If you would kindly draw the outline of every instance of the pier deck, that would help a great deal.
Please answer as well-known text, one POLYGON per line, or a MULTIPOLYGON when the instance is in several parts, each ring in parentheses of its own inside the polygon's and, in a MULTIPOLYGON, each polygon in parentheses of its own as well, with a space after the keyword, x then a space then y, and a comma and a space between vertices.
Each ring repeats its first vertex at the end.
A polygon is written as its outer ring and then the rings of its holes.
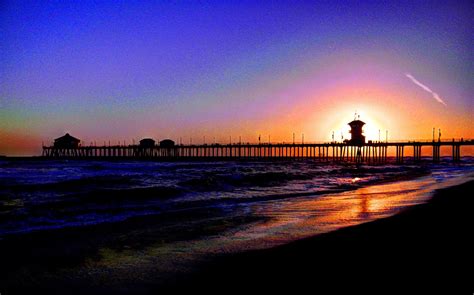
POLYGON ((450 147, 452 151, 451 155, 454 162, 459 162, 461 158, 461 146, 474 146, 474 140, 453 140, 451 141, 415 141, 371 142, 361 145, 352 145, 348 143, 333 142, 327 143, 263 143, 257 144, 253 143, 212 144, 190 145, 177 145, 170 147, 162 147, 158 145, 151 147, 143 147, 139 145, 82 146, 75 148, 59 148, 52 146, 43 146, 42 157, 55 158, 85 158, 89 159, 98 158, 144 158, 168 160, 177 159, 207 159, 211 158, 228 159, 299 158, 312 158, 322 161, 369 163, 387 163, 388 148, 395 148, 395 163, 404 163, 405 154, 412 157, 415 162, 421 160, 422 154, 422 147, 430 147, 432 159, 435 163, 440 160, 440 151, 443 146, 450 147))

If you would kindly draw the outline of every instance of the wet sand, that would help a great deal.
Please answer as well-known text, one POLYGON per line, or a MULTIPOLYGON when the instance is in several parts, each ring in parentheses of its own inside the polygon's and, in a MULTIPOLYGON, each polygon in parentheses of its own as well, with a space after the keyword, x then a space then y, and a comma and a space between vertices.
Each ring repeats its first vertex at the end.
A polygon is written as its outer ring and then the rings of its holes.
MULTIPOLYGON (((395 216, 347 228, 301 240, 270 249, 207 257, 183 268, 179 260, 163 262, 159 260, 143 263, 153 266, 147 269, 138 267, 136 256, 148 246, 170 234, 162 231, 166 224, 166 217, 133 219, 119 225, 109 224, 87 228, 69 229, 24 235, 17 238, 0 241, 2 267, 0 271, 0 293, 5 294, 31 294, 41 292, 56 294, 139 294, 174 293, 178 291, 194 291, 216 292, 262 290, 271 291, 289 288, 294 292, 308 290, 312 293, 319 291, 375 291, 381 294, 392 292, 419 291, 426 292, 443 289, 451 291, 463 289, 472 295, 472 265, 473 201, 474 181, 457 186, 439 190, 428 203, 414 206, 395 216), (96 260, 107 260, 107 253, 99 251, 105 247, 115 250, 109 258, 116 261, 117 254, 134 253, 134 260, 121 259, 120 272, 104 267, 100 273, 87 273, 87 264, 96 260), (174 268, 173 276, 162 276, 162 268, 174 268)), ((216 218, 214 222, 201 227, 194 226, 195 232, 186 232, 186 228, 167 239, 177 241, 221 232, 238 224, 253 222, 252 218, 245 220, 232 220, 216 218)), ((214 214, 208 210, 192 214, 214 214)), ((183 214, 180 218, 186 219, 187 213, 183 214)))
MULTIPOLYGON (((470 295, 474 289, 473 263, 474 203, 474 180, 458 186, 438 190, 429 202, 412 207, 394 216, 316 236, 271 249, 248 252, 218 259, 177 285, 182 288, 196 290, 218 291, 223 285, 235 291, 264 290, 268 292, 280 290, 305 291, 313 294, 320 290, 322 294, 360 291, 364 293, 371 292, 382 294, 395 292, 402 294, 416 292, 420 294, 443 291, 447 294, 455 294, 459 291, 470 295)), ((169 285, 169 290, 177 287, 169 285)))

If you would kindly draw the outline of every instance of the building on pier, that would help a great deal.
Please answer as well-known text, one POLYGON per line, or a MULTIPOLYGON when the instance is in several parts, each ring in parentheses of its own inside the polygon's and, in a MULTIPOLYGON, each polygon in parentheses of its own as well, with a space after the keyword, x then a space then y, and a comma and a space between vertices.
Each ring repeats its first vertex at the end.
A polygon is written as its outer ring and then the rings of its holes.
POLYGON ((141 140, 140 139, 139 145, 140 147, 145 148, 151 148, 155 146, 155 140, 151 138, 145 138, 141 140))
POLYGON ((365 143, 365 137, 363 134, 363 126, 366 123, 362 121, 357 119, 347 124, 351 127, 350 134, 351 132, 351 138, 349 142, 350 144, 355 145, 364 145, 365 143))
POLYGON ((76 138, 72 136, 68 133, 67 132, 64 136, 57 138, 54 141, 54 148, 63 149, 79 148, 80 139, 76 138))
POLYGON ((160 141, 160 147, 168 148, 173 147, 175 146, 175 142, 173 140, 169 139, 165 139, 160 141))

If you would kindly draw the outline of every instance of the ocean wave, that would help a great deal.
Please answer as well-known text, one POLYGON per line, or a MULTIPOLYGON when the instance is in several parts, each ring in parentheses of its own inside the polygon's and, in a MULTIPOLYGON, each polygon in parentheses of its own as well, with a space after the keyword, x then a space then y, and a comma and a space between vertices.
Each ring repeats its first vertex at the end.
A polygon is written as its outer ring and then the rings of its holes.
POLYGON ((214 191, 218 190, 227 191, 234 188, 255 187, 264 187, 281 186, 288 182, 295 180, 309 180, 321 174, 316 172, 298 173, 282 172, 267 172, 238 174, 221 174, 207 173, 199 177, 186 180, 179 182, 178 184, 191 190, 200 191, 214 191))
POLYGON ((184 200, 176 203, 174 207, 176 209, 200 208, 205 207, 218 207, 239 204, 248 204, 269 201, 274 201, 293 198, 313 196, 315 197, 318 196, 333 193, 339 193, 351 189, 355 189, 356 187, 346 186, 348 187, 316 191, 306 192, 296 192, 280 193, 276 193, 247 197, 222 197, 215 199, 184 200))
POLYGON ((150 214, 168 214, 172 212, 201 209, 205 220, 207 210, 227 210, 227 212, 240 208, 247 209, 257 204, 295 198, 318 198, 322 195, 336 193, 387 181, 397 181, 432 173, 436 179, 443 179, 449 175, 456 175, 456 170, 464 171, 462 166, 410 165, 392 165, 368 166, 323 164, 310 161, 213 162, 179 163, 81 161, 72 162, 60 161, 38 161, 33 163, 21 162, 0 168, 0 229, 8 227, 20 229, 42 224, 50 228, 71 222, 79 224, 85 220, 98 223, 112 220, 119 221, 126 216, 140 215, 148 209, 150 214))
POLYGON ((170 198, 175 197, 183 193, 183 190, 177 187, 171 186, 154 186, 150 187, 139 187, 124 189, 102 189, 97 191, 84 194, 81 194, 73 196, 83 201, 98 202, 132 201, 146 200, 153 199, 166 199, 170 198))
POLYGON ((3 187, 15 192, 20 191, 26 192, 45 191, 66 192, 97 188, 108 186, 114 187, 115 186, 129 186, 137 183, 137 181, 128 175, 100 175, 98 176, 90 176, 81 178, 62 180, 56 182, 52 182, 28 184, 22 184, 14 183, 11 185, 7 185, 3 187))
POLYGON ((127 202, 141 202, 149 200, 163 200, 175 197, 183 193, 182 189, 176 187, 159 186, 155 187, 143 187, 123 189, 100 189, 88 192, 80 193, 74 193, 61 196, 61 199, 49 202, 30 203, 28 206, 35 209, 42 208, 53 210, 68 207, 80 207, 87 206, 91 204, 115 204, 127 202))

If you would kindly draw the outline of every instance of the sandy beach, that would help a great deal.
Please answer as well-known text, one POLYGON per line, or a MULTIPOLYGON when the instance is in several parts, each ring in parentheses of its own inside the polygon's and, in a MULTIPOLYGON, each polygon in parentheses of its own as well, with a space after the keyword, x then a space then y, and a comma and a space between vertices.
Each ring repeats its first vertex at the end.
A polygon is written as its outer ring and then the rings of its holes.
MULTIPOLYGON (((137 234, 136 230, 145 223, 164 225, 156 219, 131 220, 118 226, 112 224, 83 229, 52 231, 47 233, 23 235, 13 239, 0 241, 2 266, 0 285, 2 294, 23 294, 41 291, 51 294, 118 294, 151 294, 195 290, 220 293, 225 289, 240 290, 258 289, 270 291, 285 288, 302 291, 310 289, 312 293, 328 290, 333 292, 361 290, 385 293, 406 290, 430 291, 439 289, 472 291, 471 251, 472 213, 473 203, 472 196, 474 181, 457 186, 439 190, 429 202, 411 207, 397 215, 301 240, 270 249, 214 256, 198 261, 191 267, 180 269, 179 265, 161 266, 176 268, 174 277, 159 276, 160 264, 140 275, 133 264, 122 266, 127 271, 108 273, 105 267, 102 276, 107 277, 107 282, 85 280, 80 271, 87 262, 99 258, 104 259, 104 254, 97 251, 100 245, 115 243, 115 248, 119 253, 128 251, 141 252, 149 242, 144 237, 158 239, 158 230, 149 225, 146 231, 155 232, 149 235, 137 234)), ((231 227, 233 222, 249 222, 253 220, 218 220, 212 225, 208 225, 193 234, 198 236, 231 227)), ((181 234, 189 237, 189 233, 178 233, 172 238, 179 240, 181 234)))
POLYGON ((224 257, 210 264, 206 270, 189 278, 186 282, 179 285, 187 288, 218 291, 221 286, 232 286, 233 290, 250 290, 255 288, 268 291, 273 290, 290 289, 294 291, 310 290, 314 294, 320 291, 324 294, 355 291, 374 292, 381 294, 396 292, 421 294, 444 291, 448 294, 466 293, 471 294, 474 289, 472 263, 473 204, 474 181, 438 191, 428 203, 415 206, 395 216, 335 231, 267 250, 244 253, 229 257, 224 257))

